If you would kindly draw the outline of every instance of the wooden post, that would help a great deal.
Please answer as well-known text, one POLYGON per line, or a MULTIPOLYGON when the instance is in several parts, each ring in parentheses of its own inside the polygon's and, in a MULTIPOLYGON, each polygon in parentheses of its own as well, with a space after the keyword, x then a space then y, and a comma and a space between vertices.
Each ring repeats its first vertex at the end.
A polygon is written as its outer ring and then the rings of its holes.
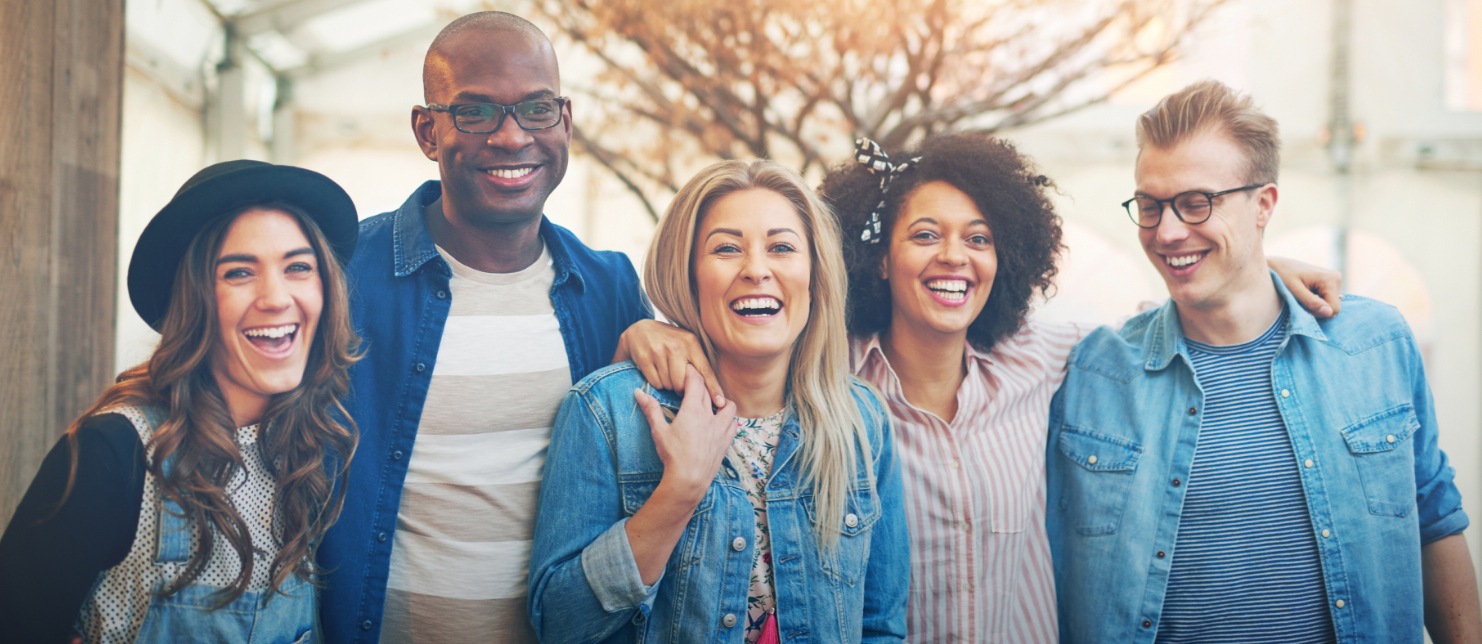
POLYGON ((118 188, 124 47, 124 0, 0 0, 0 191, 0 526, 7 523, 42 459, 70 421, 90 403, 112 379, 117 263, 118 188))

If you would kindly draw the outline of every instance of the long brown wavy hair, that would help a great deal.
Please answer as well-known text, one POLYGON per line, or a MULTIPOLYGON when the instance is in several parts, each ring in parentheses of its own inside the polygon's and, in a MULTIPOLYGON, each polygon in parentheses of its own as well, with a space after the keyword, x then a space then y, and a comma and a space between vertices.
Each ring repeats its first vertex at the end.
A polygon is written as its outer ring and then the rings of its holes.
POLYGON ((148 361, 127 370, 66 430, 73 461, 62 504, 70 493, 77 471, 77 432, 87 418, 121 405, 150 405, 165 409, 165 420, 154 429, 148 466, 164 497, 177 502, 196 529, 198 544, 182 573, 161 594, 172 595, 196 580, 210 561, 217 537, 226 539, 241 563, 237 577, 217 596, 221 606, 245 593, 252 577, 254 553, 248 526, 227 496, 226 486, 245 465, 235 441, 236 426, 213 376, 209 357, 221 340, 217 322, 214 264, 230 225, 244 212, 261 209, 282 211, 295 216, 318 259, 324 302, 301 383, 296 389, 272 397, 260 423, 259 449, 275 484, 273 534, 280 547, 271 567, 270 589, 276 593, 291 573, 312 583, 312 554, 342 508, 349 464, 357 441, 355 425, 340 401, 348 391, 348 368, 359 359, 359 339, 351 326, 344 271, 315 222, 294 205, 275 203, 244 207, 205 226, 190 243, 176 275, 158 346, 148 361), (168 459, 174 459, 168 474, 161 466, 168 459))

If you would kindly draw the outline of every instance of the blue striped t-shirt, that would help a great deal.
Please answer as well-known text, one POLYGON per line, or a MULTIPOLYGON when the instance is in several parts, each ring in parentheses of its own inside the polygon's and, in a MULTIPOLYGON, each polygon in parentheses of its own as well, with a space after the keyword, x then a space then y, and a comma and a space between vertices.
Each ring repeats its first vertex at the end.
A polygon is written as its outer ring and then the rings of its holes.
POLYGON ((1185 496, 1157 637, 1159 642, 1331 642, 1334 638, 1318 553, 1294 451, 1271 386, 1271 366, 1286 332, 1285 310, 1276 323, 1255 341, 1233 346, 1214 346, 1188 341, 1194 372, 1204 394, 1205 412, 1185 496))

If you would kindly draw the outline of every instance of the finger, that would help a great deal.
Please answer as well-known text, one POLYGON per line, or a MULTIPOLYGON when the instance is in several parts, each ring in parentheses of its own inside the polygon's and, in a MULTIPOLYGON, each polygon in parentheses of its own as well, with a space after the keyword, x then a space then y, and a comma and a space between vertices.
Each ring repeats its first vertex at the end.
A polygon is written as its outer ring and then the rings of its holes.
POLYGON ((688 363, 694 367, 702 378, 705 388, 709 393, 715 407, 720 408, 727 403, 719 381, 703 351, 701 344, 693 339, 685 344, 687 353, 686 359, 688 363))
POLYGON ((683 396, 680 407, 682 412, 687 410, 702 412, 707 417, 712 415, 708 392, 705 388, 703 380, 693 366, 686 363, 682 366, 684 377, 683 386, 683 396))
POLYGON ((645 354, 630 356, 630 358, 643 376, 646 382, 657 389, 668 389, 664 381, 665 371, 645 354))
MULTIPOLYGON (((1321 295, 1317 294, 1306 288, 1302 288, 1293 290, 1293 294, 1302 307, 1317 317, 1324 318, 1331 317, 1333 313, 1332 309, 1321 295)), ((1320 284, 1315 286, 1320 288, 1320 284)))
POLYGON ((644 415, 650 424, 651 431, 666 427, 668 423, 664 416, 662 407, 655 398, 645 392, 641 389, 635 389, 634 394, 635 400, 644 415))
POLYGON ((1315 286, 1315 290, 1320 294, 1331 309, 1330 315, 1337 315, 1341 309, 1341 275, 1335 273, 1332 278, 1323 280, 1315 286))
POLYGON ((667 367, 666 376, 668 377, 674 391, 684 393, 688 391, 688 385, 686 369, 687 364, 684 355, 676 353, 670 353, 667 357, 667 367))

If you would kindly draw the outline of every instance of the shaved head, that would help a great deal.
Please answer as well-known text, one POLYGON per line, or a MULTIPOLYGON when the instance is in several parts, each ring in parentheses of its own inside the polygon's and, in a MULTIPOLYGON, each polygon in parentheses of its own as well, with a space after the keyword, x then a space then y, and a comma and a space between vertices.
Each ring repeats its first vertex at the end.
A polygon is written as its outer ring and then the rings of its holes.
MULTIPOLYGON (((496 37, 500 35, 518 34, 543 43, 546 48, 551 49, 549 39, 537 26, 522 17, 499 11, 486 11, 463 16, 455 20, 442 29, 431 44, 424 60, 423 74, 424 92, 424 101, 433 101, 433 96, 446 85, 448 79, 447 66, 448 53, 463 36, 473 34, 488 37, 496 37)), ((552 61, 555 56, 552 49, 552 61)))

